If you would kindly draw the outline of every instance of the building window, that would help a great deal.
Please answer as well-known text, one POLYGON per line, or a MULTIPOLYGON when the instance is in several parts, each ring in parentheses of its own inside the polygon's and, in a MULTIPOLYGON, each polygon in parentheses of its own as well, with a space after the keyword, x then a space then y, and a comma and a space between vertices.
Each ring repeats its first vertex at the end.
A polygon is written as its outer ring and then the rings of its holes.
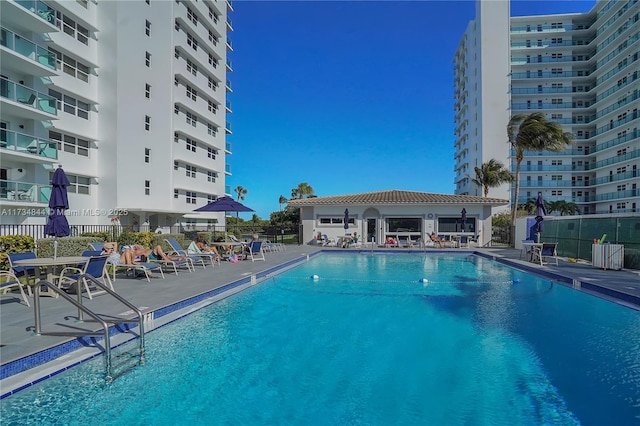
POLYGON ((150 163, 150 156, 151 150, 149 148, 145 148, 145 155, 144 159, 145 163, 150 163))
POLYGON ((89 141, 59 132, 53 131, 49 131, 49 139, 57 143, 57 150, 88 157, 89 155, 89 141))
MULTIPOLYGON (((67 178, 69 179, 70 185, 66 187, 68 192, 73 193, 88 195, 90 194, 90 186, 91 180, 90 178, 67 174, 67 178)), ((50 179, 51 179, 53 174, 51 172, 50 179)))
POLYGON ((196 152, 196 141, 189 139, 191 138, 186 138, 186 149, 193 152, 196 152))
POLYGON ((145 34, 148 36, 150 36, 151 26, 151 22, 147 20, 145 22, 145 34))
POLYGON ((562 165, 562 160, 551 160, 551 165, 562 165))
POLYGON ((195 51, 199 50, 198 49, 198 43, 197 41, 191 34, 187 33, 187 45, 191 47, 195 51))
POLYGON ((178 104, 174 105, 174 112, 176 115, 179 114, 180 110, 178 105, 176 105, 178 104))
POLYGON ((197 170, 195 166, 187 165, 186 166, 186 176, 188 177, 195 178, 197 170))
POLYGON ((210 123, 207 124, 208 130, 208 134, 212 136, 216 136, 218 130, 216 126, 210 123))
POLYGON ((145 65, 148 67, 150 67, 151 55, 149 52, 145 52, 145 65))
POLYGON ((177 170, 175 171, 179 170, 179 163, 176 161, 174 161, 174 170, 177 170))
POLYGON ((208 149, 208 158, 214 159, 215 161, 216 157, 217 151, 214 149, 210 147, 208 149))
POLYGON ((187 8, 187 18, 195 25, 193 26, 197 26, 198 22, 198 18, 196 14, 188 7, 187 8))
POLYGON ((623 185, 617 185, 617 190, 618 192, 625 191, 626 191, 626 184, 621 184, 623 185))
POLYGON ((218 108, 216 104, 212 101, 208 101, 208 107, 209 111, 215 114, 217 112, 217 108, 218 108))
POLYGON ((186 122, 194 127, 198 126, 197 125, 197 117, 196 115, 189 112, 186 112, 186 122))
POLYGON ((218 60, 211 54, 209 54, 208 57, 209 64, 212 65, 213 68, 217 68, 218 64, 218 60))
POLYGON ((59 28, 66 34, 77 39, 77 40, 86 45, 88 45, 89 31, 85 28, 75 22, 74 20, 67 16, 63 15, 60 11, 56 11, 55 20, 56 20, 55 25, 59 28))
POLYGON ((210 193, 207 197, 208 203, 210 203, 216 200, 217 199, 215 195, 210 195, 210 193))
POLYGON ((215 183, 216 181, 217 174, 215 172, 209 171, 208 174, 208 181, 211 182, 215 183))
POLYGON ((48 94, 56 99, 56 108, 70 114, 75 115, 79 117, 84 119, 88 119, 89 111, 89 104, 78 100, 72 97, 50 89, 48 94))
POLYGON ((68 56, 63 54, 55 49, 49 48, 49 52, 54 56, 56 63, 56 69, 61 70, 65 73, 84 82, 88 82, 88 76, 90 72, 90 67, 68 56))
POLYGON ((553 190, 552 192, 551 190, 551 195, 554 196, 562 196, 562 191, 560 190, 557 191, 553 190))
POLYGON ((145 96, 146 98, 150 98, 151 85, 147 84, 145 84, 145 96))
POLYGON ((187 204, 196 204, 196 200, 197 194, 194 192, 186 191, 186 200, 187 204))
POLYGON ((551 178, 552 181, 561 181, 562 179, 562 175, 552 175, 551 178))
POLYGON ((174 199, 178 199, 179 197, 179 191, 178 189, 174 189, 174 199))
POLYGON ((213 32, 209 30, 209 41, 212 42, 213 45, 217 45, 218 41, 218 39, 214 34, 213 32))
POLYGON ((196 77, 198 72, 197 65, 193 64, 188 58, 187 60, 187 71, 191 72, 196 77))
POLYGON ((146 115, 145 116, 145 130, 148 131, 150 130, 150 124, 151 120, 150 116, 146 115))
POLYGON ((150 195, 150 182, 149 180, 145 180, 145 195, 150 195))
POLYGON ((174 133, 174 142, 177 143, 179 142, 179 133, 175 132, 174 133))
POLYGON ((190 86, 188 85, 186 85, 186 96, 194 101, 197 101, 197 91, 190 86))
POLYGON ((217 89, 218 85, 218 84, 215 80, 210 77, 208 79, 208 84, 209 88, 216 89, 217 89))

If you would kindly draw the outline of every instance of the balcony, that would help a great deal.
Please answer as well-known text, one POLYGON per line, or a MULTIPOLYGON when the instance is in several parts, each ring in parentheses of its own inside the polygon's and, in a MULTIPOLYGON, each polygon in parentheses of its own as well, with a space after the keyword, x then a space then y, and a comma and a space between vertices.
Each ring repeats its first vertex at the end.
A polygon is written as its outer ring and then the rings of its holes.
POLYGON ((233 51, 233 47, 231 38, 227 36, 226 39, 226 43, 227 51, 233 51))
POLYGON ((231 113, 232 112, 231 103, 229 100, 226 100, 225 106, 226 110, 227 113, 231 113))
POLYGON ((36 162, 41 162, 40 160, 49 160, 53 163, 58 157, 57 143, 47 139, 41 139, 31 135, 16 132, 2 129, 0 132, 0 146, 3 156, 8 156, 13 154, 6 151, 11 151, 20 154, 21 159, 26 158, 22 155, 27 155, 27 158, 38 159, 36 162))
POLYGON ((227 92, 233 92, 231 82, 231 80, 227 79, 225 85, 225 87, 227 92))
POLYGON ((225 164, 225 174, 227 175, 231 175, 232 173, 231 169, 231 165, 229 164, 225 164))
POLYGON ((41 184, 20 182, 16 181, 0 180, 0 201, 6 201, 24 204, 40 204, 44 206, 48 204, 51 192, 51 186, 41 184))
POLYGON ((228 134, 232 134, 231 125, 231 123, 227 121, 225 124, 225 132, 228 134))
POLYGON ((225 153, 227 154, 231 154, 232 152, 232 144, 230 142, 226 142, 225 145, 225 153))
POLYGON ((231 72, 233 71, 232 64, 231 60, 227 58, 226 63, 226 68, 227 72, 231 72))
POLYGON ((36 44, 5 28, 0 28, 1 34, 0 43, 3 48, 2 51, 1 61, 4 69, 22 73, 27 73, 34 76, 43 77, 57 75, 55 56, 45 47, 36 44))
POLYGON ((233 31, 232 21, 228 16, 226 20, 227 31, 233 31))
POLYGON ((59 30, 55 25, 55 10, 41 1, 35 0, 17 0, 13 1, 0 1, 0 12, 4 22, 12 22, 12 25, 19 29, 37 33, 45 33, 58 32, 59 30))
POLYGON ((36 91, 26 86, 16 83, 4 78, 0 79, 0 95, 2 102, 2 108, 5 113, 28 119, 41 120, 39 121, 55 119, 57 115, 56 99, 48 95, 36 91))

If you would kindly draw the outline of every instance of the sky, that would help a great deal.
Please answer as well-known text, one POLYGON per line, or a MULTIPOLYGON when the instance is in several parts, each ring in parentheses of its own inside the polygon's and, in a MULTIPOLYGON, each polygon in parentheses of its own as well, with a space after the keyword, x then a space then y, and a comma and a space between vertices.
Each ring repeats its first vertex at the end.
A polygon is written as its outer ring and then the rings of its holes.
MULTIPOLYGON (((233 174, 225 179, 231 190, 240 185, 247 189, 243 203, 252 208, 261 219, 269 219, 270 213, 280 209, 279 196, 290 197, 292 189, 302 182, 309 183, 318 197, 395 189, 448 194, 454 193, 453 56, 467 25, 475 17, 475 2, 467 1, 257 1, 235 0, 230 17, 234 31, 229 33, 234 49, 228 54, 234 71, 228 74, 233 90, 228 96, 233 112, 226 117, 234 132, 226 138, 232 145, 232 155, 226 158, 233 174)), ((511 16, 580 12, 590 11, 596 1, 513 0, 511 4, 511 16)), ((250 212, 240 216, 250 220, 250 212)))

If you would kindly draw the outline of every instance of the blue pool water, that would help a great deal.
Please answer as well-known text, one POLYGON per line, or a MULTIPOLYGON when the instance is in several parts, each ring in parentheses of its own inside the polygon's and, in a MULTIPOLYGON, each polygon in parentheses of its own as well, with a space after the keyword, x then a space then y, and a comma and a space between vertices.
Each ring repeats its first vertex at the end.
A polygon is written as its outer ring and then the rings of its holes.
POLYGON ((0 417, 3 425, 75 425, 292 424, 317 425, 640 425, 640 313, 472 255, 365 255, 327 254, 148 334, 147 339, 147 362, 109 385, 104 384, 103 360, 98 358, 1 401, 0 417))

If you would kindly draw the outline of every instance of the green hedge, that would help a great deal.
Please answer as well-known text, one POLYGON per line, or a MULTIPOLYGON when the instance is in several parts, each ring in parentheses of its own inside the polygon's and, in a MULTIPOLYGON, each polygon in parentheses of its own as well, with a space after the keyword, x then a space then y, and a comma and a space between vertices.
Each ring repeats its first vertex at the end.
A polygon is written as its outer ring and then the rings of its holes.
POLYGON ((0 236, 0 270, 9 270, 10 268, 7 253, 17 253, 33 251, 35 247, 35 242, 33 237, 24 235, 6 235, 4 236, 0 236))

